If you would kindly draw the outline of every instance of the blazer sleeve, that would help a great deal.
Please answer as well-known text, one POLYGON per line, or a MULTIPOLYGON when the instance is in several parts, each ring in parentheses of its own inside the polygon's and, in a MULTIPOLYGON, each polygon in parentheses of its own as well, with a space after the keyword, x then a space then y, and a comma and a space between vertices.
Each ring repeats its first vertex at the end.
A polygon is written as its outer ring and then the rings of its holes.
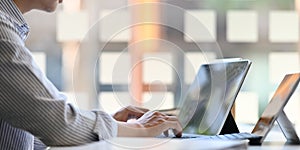
POLYGON ((47 78, 42 72, 35 62, 29 50, 21 43, 13 29, 10 25, 1 24, 1 31, 7 31, 4 35, 9 38, 0 37, 0 118, 14 127, 27 131, 37 137, 48 146, 66 146, 77 145, 99 140, 106 139, 117 135, 117 122, 108 114, 101 111, 84 111, 77 108, 68 102, 66 96, 60 93, 57 89, 47 78))

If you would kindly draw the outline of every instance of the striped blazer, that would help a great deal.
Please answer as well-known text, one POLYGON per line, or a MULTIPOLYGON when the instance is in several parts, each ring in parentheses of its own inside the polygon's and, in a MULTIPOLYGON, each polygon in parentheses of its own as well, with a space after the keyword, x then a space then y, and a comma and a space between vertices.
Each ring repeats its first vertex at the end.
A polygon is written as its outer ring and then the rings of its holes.
POLYGON ((100 111, 86 111, 80 110, 67 102, 67 98, 57 90, 57 88, 50 82, 37 65, 30 52, 25 45, 25 41, 28 34, 29 28, 20 11, 12 0, 0 0, 0 149, 24 150, 33 149, 35 144, 35 149, 44 148, 40 143, 42 142, 48 146, 72 146, 109 138, 117 135, 117 123, 111 116, 104 112, 100 111))

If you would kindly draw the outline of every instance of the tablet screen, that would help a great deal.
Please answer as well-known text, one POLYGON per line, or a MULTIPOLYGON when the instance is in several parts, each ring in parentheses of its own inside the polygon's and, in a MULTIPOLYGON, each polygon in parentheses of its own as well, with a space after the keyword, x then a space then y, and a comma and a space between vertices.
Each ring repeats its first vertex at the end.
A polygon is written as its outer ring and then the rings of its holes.
POLYGON ((207 64, 201 66, 194 81, 187 92, 184 101, 180 107, 179 118, 184 128, 184 133, 193 133, 211 135, 219 134, 220 131, 226 119, 243 82, 251 63, 247 60, 241 60, 237 61, 232 61, 219 63, 207 64))
POLYGON ((260 136, 265 137, 272 127, 280 112, 281 113, 282 112, 284 107, 297 87, 297 86, 299 82, 300 74, 289 74, 284 77, 284 78, 274 94, 271 100, 265 109, 252 132, 253 133, 260 136))

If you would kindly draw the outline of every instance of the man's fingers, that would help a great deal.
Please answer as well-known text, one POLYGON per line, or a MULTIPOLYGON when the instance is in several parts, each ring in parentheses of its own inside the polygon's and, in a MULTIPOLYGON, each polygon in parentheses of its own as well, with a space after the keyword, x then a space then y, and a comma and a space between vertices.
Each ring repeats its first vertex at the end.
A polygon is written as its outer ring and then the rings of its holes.
POLYGON ((173 132, 176 137, 181 137, 182 135, 182 128, 180 124, 176 119, 176 121, 164 120, 165 121, 161 124, 160 125, 159 129, 160 127, 161 129, 161 133, 163 132, 165 136, 169 136, 168 135, 167 133, 169 129, 172 129, 173 132))
POLYGON ((137 107, 135 108, 139 110, 139 111, 144 113, 150 111, 149 109, 137 107))
POLYGON ((175 116, 168 116, 167 115, 166 120, 171 121, 178 121, 178 118, 175 116))
POLYGON ((168 130, 164 131, 163 133, 167 138, 169 135, 169 134, 168 130))
POLYGON ((154 111, 151 111, 147 112, 141 117, 137 120, 139 122, 146 128, 147 132, 148 135, 149 133, 149 136, 156 136, 163 133, 165 136, 169 136, 168 130, 171 129, 173 129, 174 135, 177 137, 181 137, 182 132, 182 128, 176 116, 169 116, 160 112, 154 111))
POLYGON ((126 108, 130 111, 131 116, 132 115, 134 115, 139 118, 140 117, 145 114, 145 113, 149 111, 148 109, 138 107, 132 106, 130 106, 126 108))
POLYGON ((178 138, 182 137, 182 131, 178 131, 174 129, 172 129, 174 134, 176 135, 174 136, 178 138))
POLYGON ((147 111, 149 111, 148 109, 132 106, 128 106, 125 108, 127 111, 127 120, 132 119, 137 119, 144 115, 147 111))
POLYGON ((149 109, 139 107, 133 106, 129 106, 126 108, 134 112, 140 113, 144 113, 149 111, 149 109))
POLYGON ((170 126, 171 129, 172 127, 173 132, 176 137, 181 137, 182 135, 182 128, 179 122, 177 120, 175 121, 167 121, 170 126))

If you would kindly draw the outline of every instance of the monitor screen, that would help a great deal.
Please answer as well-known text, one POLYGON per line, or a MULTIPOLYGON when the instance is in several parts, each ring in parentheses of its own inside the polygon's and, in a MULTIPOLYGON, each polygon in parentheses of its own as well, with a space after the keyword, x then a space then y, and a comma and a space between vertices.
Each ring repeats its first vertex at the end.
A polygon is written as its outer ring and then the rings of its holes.
POLYGON ((233 60, 231 61, 227 61, 208 64, 205 64, 201 66, 193 82, 190 86, 182 100, 179 106, 180 110, 178 116, 179 119, 184 128, 184 133, 192 133, 210 135, 215 135, 219 133, 226 119, 243 82, 246 75, 251 64, 250 60, 233 60))

